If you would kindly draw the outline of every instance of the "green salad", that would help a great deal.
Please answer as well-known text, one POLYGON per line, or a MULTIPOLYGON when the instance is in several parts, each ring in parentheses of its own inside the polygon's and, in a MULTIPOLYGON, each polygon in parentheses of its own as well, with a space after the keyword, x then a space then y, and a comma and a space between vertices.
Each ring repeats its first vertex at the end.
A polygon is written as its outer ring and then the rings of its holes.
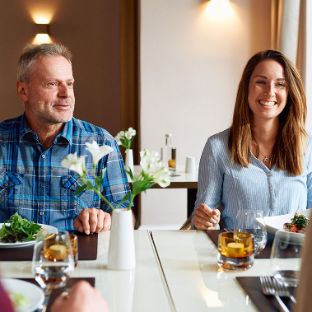
POLYGON ((37 236, 41 229, 41 226, 22 217, 16 213, 10 217, 3 225, 0 229, 0 241, 6 243, 22 242, 35 240, 37 236))
POLYGON ((12 292, 9 292, 9 296, 16 310, 21 309, 28 304, 28 299, 24 294, 12 292))

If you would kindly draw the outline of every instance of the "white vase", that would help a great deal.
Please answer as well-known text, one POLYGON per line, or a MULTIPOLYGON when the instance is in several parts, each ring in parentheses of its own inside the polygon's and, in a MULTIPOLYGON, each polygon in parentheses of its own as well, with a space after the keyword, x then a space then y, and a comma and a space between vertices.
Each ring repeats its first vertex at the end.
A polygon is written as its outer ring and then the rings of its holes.
POLYGON ((108 255, 108 268, 116 270, 129 270, 135 268, 135 256, 134 235, 133 224, 132 211, 125 209, 114 209, 112 215, 112 222, 111 226, 109 246, 108 255))
POLYGON ((134 169, 134 165, 133 154, 133 150, 131 149, 126 149, 125 152, 125 165, 126 169, 131 169, 133 173, 134 169))
POLYGON ((135 311, 133 304, 134 291, 135 285, 135 277, 136 273, 135 270, 125 270, 121 271, 115 271, 114 274, 107 274, 105 277, 105 281, 108 286, 105 293, 105 298, 107 301, 110 311, 119 312, 131 312, 135 311), (122 294, 121 300, 115 300, 118 298, 118 294, 122 294))

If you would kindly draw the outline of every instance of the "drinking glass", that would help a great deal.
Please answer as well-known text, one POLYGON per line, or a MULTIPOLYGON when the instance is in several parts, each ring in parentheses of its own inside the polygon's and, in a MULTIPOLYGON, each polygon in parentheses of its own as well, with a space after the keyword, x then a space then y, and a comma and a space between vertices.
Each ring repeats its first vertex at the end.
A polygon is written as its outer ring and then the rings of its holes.
POLYGON ((245 269, 249 268, 253 265, 254 259, 254 238, 252 234, 247 232, 221 232, 218 237, 218 266, 226 270, 230 270, 245 269))
POLYGON ((69 234, 69 235, 71 243, 72 250, 74 262, 74 267, 76 268, 78 264, 78 236, 76 234, 72 233, 69 234))
POLYGON ((266 246, 267 238, 267 232, 263 220, 263 212, 258 210, 252 211, 254 210, 249 210, 239 209, 237 213, 236 218, 234 230, 239 232, 242 231, 251 233, 254 237, 254 241, 255 255, 259 254, 266 246))
POLYGON ((302 251, 304 237, 303 234, 297 233, 293 233, 282 230, 280 230, 275 233, 271 254, 271 266, 273 275, 280 283, 284 284, 288 287, 295 287, 298 285, 298 281, 301 262, 301 249, 302 251))
POLYGON ((74 269, 74 260, 71 241, 68 232, 64 231, 56 234, 50 234, 43 236, 37 238, 34 248, 32 263, 32 271, 38 284, 45 290, 45 300, 44 305, 47 305, 52 290, 58 288, 65 287, 70 274, 74 269))

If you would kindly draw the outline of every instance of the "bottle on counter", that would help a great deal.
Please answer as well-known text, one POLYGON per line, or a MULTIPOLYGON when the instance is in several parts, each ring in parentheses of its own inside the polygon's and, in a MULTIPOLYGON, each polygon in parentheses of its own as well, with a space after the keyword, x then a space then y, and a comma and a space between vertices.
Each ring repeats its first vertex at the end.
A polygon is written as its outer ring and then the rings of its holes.
POLYGON ((164 164, 164 165, 169 167, 169 161, 172 157, 172 136, 169 132, 169 134, 165 134, 165 147, 164 145, 161 149, 161 159, 164 164))
POLYGON ((168 161, 168 166, 170 171, 173 173, 176 171, 176 148, 172 148, 171 151, 171 157, 168 161))

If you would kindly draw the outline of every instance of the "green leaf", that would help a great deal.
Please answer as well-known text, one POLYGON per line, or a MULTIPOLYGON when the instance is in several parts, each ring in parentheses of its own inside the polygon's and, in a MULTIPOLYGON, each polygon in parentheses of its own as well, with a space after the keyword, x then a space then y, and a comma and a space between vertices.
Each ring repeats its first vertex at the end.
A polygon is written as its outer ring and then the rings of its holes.
POLYGON ((87 184, 86 186, 85 184, 81 186, 76 190, 75 194, 78 196, 87 188, 87 184))
POLYGON ((0 230, 0 240, 4 242, 28 241, 36 239, 37 235, 41 229, 40 225, 23 218, 16 213, 10 217, 9 220, 5 221, 6 224, 3 225, 0 230))

